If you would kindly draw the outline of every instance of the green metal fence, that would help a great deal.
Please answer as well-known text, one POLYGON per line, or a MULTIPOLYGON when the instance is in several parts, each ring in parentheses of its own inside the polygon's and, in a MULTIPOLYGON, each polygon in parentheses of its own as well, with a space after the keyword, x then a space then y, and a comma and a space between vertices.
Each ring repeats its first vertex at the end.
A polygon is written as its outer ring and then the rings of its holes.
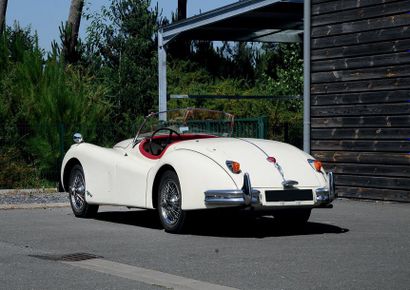
POLYGON ((267 137, 267 118, 265 117, 259 117, 257 118, 250 118, 236 119, 233 134, 234 137, 244 137, 253 138, 266 139, 267 137))
MULTIPOLYGON (((234 119, 234 126, 232 134, 233 137, 261 138, 266 139, 267 133, 267 117, 260 117, 256 118, 252 118, 234 119)), ((217 135, 223 135, 223 133, 230 132, 231 128, 230 129, 231 124, 230 121, 224 120, 219 121, 217 120, 203 120, 199 121, 188 121, 189 128, 191 132, 205 132, 217 135)))

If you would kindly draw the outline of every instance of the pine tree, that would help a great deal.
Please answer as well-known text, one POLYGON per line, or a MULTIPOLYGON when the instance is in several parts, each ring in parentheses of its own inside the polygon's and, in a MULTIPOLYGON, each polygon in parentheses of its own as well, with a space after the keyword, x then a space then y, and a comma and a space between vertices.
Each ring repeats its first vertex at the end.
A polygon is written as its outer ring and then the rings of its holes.
POLYGON ((84 0, 72 0, 71 3, 68 19, 65 27, 61 28, 61 34, 63 34, 63 53, 66 61, 70 63, 74 63, 78 61, 80 57, 78 50, 77 52, 78 38, 79 30, 81 21, 81 17, 84 4, 84 0))
POLYGON ((5 26, 6 13, 8 0, 0 0, 0 35, 3 31, 5 26))
POLYGON ((139 115, 146 115, 153 107, 157 98, 157 62, 156 58, 157 48, 154 37, 157 30, 157 11, 150 10, 150 0, 112 0, 110 6, 102 8, 101 12, 96 15, 90 15, 91 24, 88 30, 87 53, 89 61, 96 67, 94 71, 98 71, 99 77, 110 88, 113 102, 116 106, 115 117, 121 119, 124 113, 132 117, 139 115))

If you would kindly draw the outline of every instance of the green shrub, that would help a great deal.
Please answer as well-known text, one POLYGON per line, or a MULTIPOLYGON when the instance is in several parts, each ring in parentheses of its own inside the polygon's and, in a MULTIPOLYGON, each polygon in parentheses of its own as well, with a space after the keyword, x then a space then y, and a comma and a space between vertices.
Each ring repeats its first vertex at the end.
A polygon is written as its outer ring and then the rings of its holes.
POLYGON ((36 49, 32 51, 26 51, 22 62, 17 65, 17 74, 16 95, 20 95, 23 101, 22 107, 24 118, 27 123, 29 134, 25 139, 26 150, 31 153, 37 164, 41 173, 57 170, 63 154, 71 142, 72 134, 77 131, 82 132, 91 141, 96 139, 96 125, 106 119, 111 105, 103 99, 106 93, 103 87, 94 84, 92 77, 75 67, 67 66, 58 57, 55 52, 44 61, 40 50, 36 49))
POLYGON ((14 148, 5 148, 3 147, 0 151, 0 188, 6 188, 4 189, 15 188, 30 188, 37 187, 41 184, 39 176, 34 166, 32 165, 28 165, 25 161, 21 159, 21 152, 14 148))

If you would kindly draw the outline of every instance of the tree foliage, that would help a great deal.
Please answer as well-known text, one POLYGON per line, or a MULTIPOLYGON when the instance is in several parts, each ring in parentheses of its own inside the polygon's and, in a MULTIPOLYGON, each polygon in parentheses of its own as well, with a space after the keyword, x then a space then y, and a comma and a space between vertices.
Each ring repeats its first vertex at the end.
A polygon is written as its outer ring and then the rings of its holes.
MULTIPOLYGON (((75 61, 68 59, 64 48, 71 38, 71 32, 65 24, 60 27, 61 34, 59 43, 54 41, 52 52, 46 53, 38 47, 38 36, 29 29, 17 26, 7 27, 0 37, 0 187, 23 186, 38 186, 44 178, 57 181, 62 154, 70 146, 72 133, 79 131, 87 141, 103 145, 111 145, 117 141, 132 136, 144 115, 157 108, 157 54, 156 31, 160 23, 170 22, 158 15, 158 9, 150 9, 150 0, 110 0, 109 4, 95 14, 86 9, 85 16, 90 22, 85 39, 77 42, 75 61)), ((170 42, 167 47, 168 55, 168 93, 173 94, 185 94, 297 96, 302 94, 303 84, 302 50, 300 44, 285 44, 265 45, 223 42, 215 44, 207 41, 184 42, 183 54, 177 43, 170 42)), ((237 99, 230 100, 216 99, 172 100, 168 103, 170 108, 193 106, 228 111, 240 118, 266 116, 268 120, 268 138, 288 141, 301 147, 302 133, 302 101, 297 99, 288 101, 237 99)))
POLYGON ((14 31, 4 34, 1 46, 3 68, 8 70, 2 72, 0 86, 5 89, 0 92, 0 122, 6 134, 2 136, 2 143, 8 146, 2 146, 3 155, 8 152, 16 153, 16 150, 6 149, 11 147, 19 150, 22 157, 30 166, 34 166, 40 174, 55 175, 62 157, 63 149, 67 149, 72 132, 81 131, 88 135, 89 140, 96 139, 96 123, 103 122, 110 108, 110 104, 105 100, 106 90, 94 82, 94 77, 75 67, 66 65, 55 50, 45 57, 42 50, 38 47, 36 36, 31 36, 29 30, 23 30, 18 27, 14 31), (67 148, 60 148, 65 144, 67 148))
POLYGON ((272 139, 285 140, 291 142, 297 146, 302 147, 302 100, 298 99, 275 101, 274 97, 291 96, 301 96, 303 91, 303 65, 301 44, 266 45, 259 47, 255 45, 233 44, 225 43, 220 47, 215 48, 208 42, 204 42, 200 48, 193 46, 191 60, 181 60, 173 57, 169 63, 168 76, 169 93, 174 94, 209 95, 272 96, 272 99, 260 100, 245 99, 229 100, 202 99, 196 100, 174 100, 169 103, 170 108, 189 106, 204 107, 228 111, 240 118, 264 116, 268 117, 268 137, 272 139), (290 133, 286 137, 284 127, 289 128, 290 133))
POLYGON ((102 8, 101 12, 93 14, 87 14, 87 18, 92 22, 87 31, 86 52, 87 61, 96 73, 97 77, 109 89, 109 93, 115 108, 115 118, 119 119, 125 113, 134 116, 145 114, 152 110, 157 98, 157 73, 156 46, 154 36, 157 26, 157 12, 150 10, 150 0, 112 0, 109 6, 102 8))

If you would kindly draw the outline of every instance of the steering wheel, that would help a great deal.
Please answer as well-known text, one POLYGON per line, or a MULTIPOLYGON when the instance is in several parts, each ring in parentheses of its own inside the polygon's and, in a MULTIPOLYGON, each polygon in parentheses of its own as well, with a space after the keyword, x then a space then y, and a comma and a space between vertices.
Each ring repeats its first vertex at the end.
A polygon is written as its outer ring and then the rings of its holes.
POLYGON ((181 135, 176 131, 170 128, 166 127, 162 127, 154 131, 149 139, 149 146, 151 153, 154 153, 152 145, 154 143, 152 142, 154 137, 157 133, 161 131, 166 130, 170 132, 166 141, 166 143, 165 145, 159 144, 161 146, 162 150, 165 149, 166 146, 171 143, 171 140, 172 134, 176 134, 177 135, 179 139, 181 139, 181 135))

